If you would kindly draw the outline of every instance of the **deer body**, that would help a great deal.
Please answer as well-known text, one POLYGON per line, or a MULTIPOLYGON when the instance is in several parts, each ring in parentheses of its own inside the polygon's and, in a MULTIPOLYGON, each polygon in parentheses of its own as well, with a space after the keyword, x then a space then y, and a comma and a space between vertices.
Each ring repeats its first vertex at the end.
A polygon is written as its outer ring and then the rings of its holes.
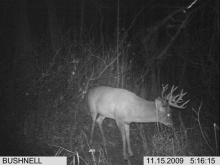
POLYGON ((126 141, 127 143, 129 156, 134 156, 130 146, 130 137, 129 124, 132 122, 142 123, 155 122, 159 122, 165 125, 169 126, 173 126, 172 118, 171 117, 169 104, 165 102, 159 97, 154 101, 148 101, 139 97, 133 93, 129 91, 124 89, 116 88, 101 86, 90 90, 88 94, 88 103, 92 118, 93 122, 92 124, 90 144, 92 141, 94 128, 95 126, 95 122, 97 122, 101 131, 102 136, 104 143, 106 141, 102 127, 102 123, 105 118, 110 118, 115 120, 118 127, 121 133, 122 138, 123 142, 123 153, 124 159, 127 159, 128 157, 126 150, 126 141))

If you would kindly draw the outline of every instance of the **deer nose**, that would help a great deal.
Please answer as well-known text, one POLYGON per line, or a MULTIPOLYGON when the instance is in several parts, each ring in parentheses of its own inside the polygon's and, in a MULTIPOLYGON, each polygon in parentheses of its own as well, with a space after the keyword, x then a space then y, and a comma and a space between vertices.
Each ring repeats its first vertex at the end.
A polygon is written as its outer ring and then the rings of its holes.
POLYGON ((173 122, 170 122, 165 125, 172 128, 173 126, 173 122))
POLYGON ((171 123, 167 126, 169 127, 173 127, 173 123, 171 123))

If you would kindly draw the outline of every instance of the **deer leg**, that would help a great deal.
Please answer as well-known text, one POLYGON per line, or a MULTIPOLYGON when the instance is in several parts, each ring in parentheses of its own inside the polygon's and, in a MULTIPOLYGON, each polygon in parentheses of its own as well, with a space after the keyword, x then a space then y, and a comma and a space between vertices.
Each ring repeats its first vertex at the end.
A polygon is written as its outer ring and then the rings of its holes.
POLYGON ((98 124, 101 131, 102 137, 104 143, 105 145, 106 141, 103 130, 102 125, 102 123, 105 118, 105 117, 99 115, 99 116, 96 121, 98 124))
POLYGON ((91 132, 90 141, 90 145, 92 143, 93 135, 95 125, 96 117, 97 119, 97 114, 92 114, 92 125, 91 132))
POLYGON ((133 156, 133 153, 131 149, 130 142, 130 133, 129 126, 131 125, 125 124, 125 130, 127 143, 129 156, 133 156))
POLYGON ((126 139, 125 130, 125 126, 124 122, 119 120, 116 118, 116 122, 118 127, 119 127, 121 133, 123 144, 123 154, 125 161, 126 159, 127 161, 128 157, 126 150, 126 139))

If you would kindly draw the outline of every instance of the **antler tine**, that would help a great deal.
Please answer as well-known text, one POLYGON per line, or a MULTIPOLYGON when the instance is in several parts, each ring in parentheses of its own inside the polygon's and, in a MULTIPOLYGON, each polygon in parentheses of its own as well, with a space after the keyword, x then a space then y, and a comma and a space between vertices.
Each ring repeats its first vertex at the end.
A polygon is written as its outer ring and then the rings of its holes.
POLYGON ((165 87, 162 83, 162 87, 164 88, 168 87, 168 84, 165 85, 165 87))
MULTIPOLYGON (((184 106, 191 100, 186 101, 186 102, 182 104, 180 109, 184 109, 188 106, 184 106)), ((178 107, 177 106, 177 108, 178 108, 178 107)))
POLYGON ((169 101, 169 105, 174 107, 182 109, 186 108, 185 104, 186 105, 190 100, 189 100, 184 103, 183 102, 183 101, 182 97, 186 95, 187 93, 186 91, 184 94, 182 89, 181 92, 181 93, 175 96, 172 96, 172 94, 177 88, 177 87, 173 89, 173 86, 170 93, 169 101), (177 104, 179 103, 183 103, 184 104, 179 105, 177 104))
POLYGON ((182 97, 188 93, 186 91, 184 94, 182 89, 181 92, 181 93, 171 98, 171 100, 175 102, 182 103, 183 101, 182 97), (177 100, 175 99, 178 98, 177 100))
POLYGON ((165 87, 162 83, 163 91, 164 93, 168 88, 168 84, 165 85, 165 87))
POLYGON ((177 85, 176 88, 173 84, 171 91, 171 96, 172 94, 178 87, 177 85))
POLYGON ((177 85, 176 87, 173 85, 170 92, 166 97, 167 101, 168 99, 170 103, 170 100, 174 97, 172 95, 174 91, 179 87, 177 85))
POLYGON ((166 92, 168 88, 168 84, 165 85, 165 87, 162 83, 162 87, 163 89, 161 95, 162 99, 165 100, 166 98, 166 96, 164 96, 165 90, 166 92))

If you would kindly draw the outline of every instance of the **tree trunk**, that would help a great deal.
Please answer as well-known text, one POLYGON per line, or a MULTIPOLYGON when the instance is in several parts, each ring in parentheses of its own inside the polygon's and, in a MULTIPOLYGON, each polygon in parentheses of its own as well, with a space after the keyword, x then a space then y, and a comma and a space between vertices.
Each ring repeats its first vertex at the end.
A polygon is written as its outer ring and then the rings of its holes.
POLYGON ((60 37, 58 32, 59 30, 57 18, 55 5, 55 1, 51 0, 47 0, 48 12, 48 30, 50 34, 50 40, 54 51, 55 50, 56 50, 59 45, 60 38, 58 37, 60 37))
POLYGON ((80 29, 79 38, 79 42, 82 43, 83 41, 83 35, 84 21, 84 11, 85 5, 84 4, 84 0, 81 0, 81 5, 80 20, 80 24, 79 31, 80 29))

